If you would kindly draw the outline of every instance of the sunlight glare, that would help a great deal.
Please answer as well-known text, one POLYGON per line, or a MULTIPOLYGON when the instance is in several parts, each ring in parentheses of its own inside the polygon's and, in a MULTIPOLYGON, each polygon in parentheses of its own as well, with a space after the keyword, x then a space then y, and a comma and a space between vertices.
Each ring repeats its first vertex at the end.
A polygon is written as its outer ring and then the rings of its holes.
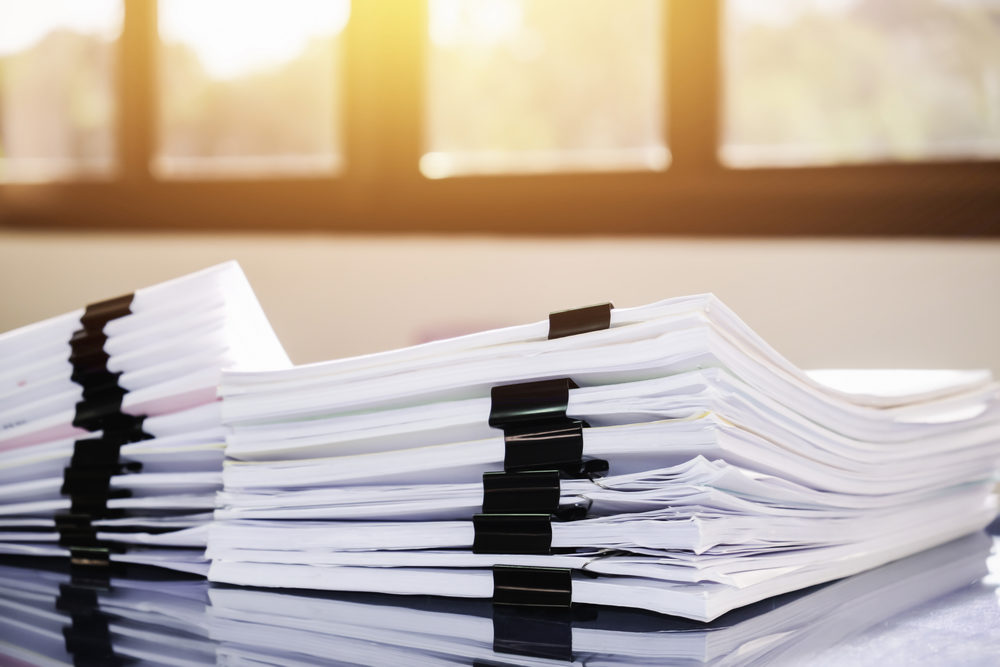
POLYGON ((109 41, 116 39, 121 31, 123 13, 122 0, 30 0, 0 0, 0 56, 15 53, 28 49, 55 29, 66 29, 83 34, 93 34, 109 41))
POLYGON ((298 56, 312 37, 338 35, 346 26, 350 12, 349 0, 286 0, 282 2, 266 0, 162 0, 159 4, 159 33, 164 42, 181 42, 193 49, 209 75, 218 79, 230 79, 291 60, 298 56))
POLYGON ((431 0, 429 33, 432 41, 436 46, 456 46, 464 44, 484 46, 502 43, 517 35, 523 28, 523 8, 521 0, 431 0))
POLYGON ((744 21, 759 24, 777 26, 785 26, 793 23, 805 13, 811 11, 832 14, 844 14, 861 0, 811 0, 807 3, 800 0, 729 0, 725 6, 725 10, 733 20, 744 21))

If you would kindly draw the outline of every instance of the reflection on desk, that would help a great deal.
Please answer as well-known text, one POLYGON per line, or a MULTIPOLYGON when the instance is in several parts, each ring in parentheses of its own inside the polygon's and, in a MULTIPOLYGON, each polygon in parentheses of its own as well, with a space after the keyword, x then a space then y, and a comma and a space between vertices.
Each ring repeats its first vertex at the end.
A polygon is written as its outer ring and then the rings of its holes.
POLYGON ((834 665, 995 664, 1000 653, 999 538, 980 533, 849 578, 768 600, 729 614, 708 624, 624 610, 584 608, 568 612, 529 612, 493 607, 486 601, 363 595, 337 595, 212 586, 201 580, 136 568, 108 580, 82 579, 66 570, 26 567, 22 561, 0 561, 0 663, 14 665, 132 664, 315 665, 518 665, 811 664, 834 665))

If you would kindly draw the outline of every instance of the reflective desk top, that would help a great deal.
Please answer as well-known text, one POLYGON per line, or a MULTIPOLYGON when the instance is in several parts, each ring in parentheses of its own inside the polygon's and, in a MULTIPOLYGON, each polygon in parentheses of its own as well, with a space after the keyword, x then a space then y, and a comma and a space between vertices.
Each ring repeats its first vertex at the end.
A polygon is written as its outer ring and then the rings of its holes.
POLYGON ((339 595, 212 586, 199 579, 179 578, 148 570, 129 571, 106 582, 72 579, 68 571, 52 564, 42 567, 19 560, 0 560, 0 665, 145 664, 300 665, 326 664, 349 665, 759 665, 1000 665, 1000 521, 986 531, 849 578, 768 600, 729 614, 709 624, 605 608, 534 614, 492 608, 490 602, 367 595, 339 595))

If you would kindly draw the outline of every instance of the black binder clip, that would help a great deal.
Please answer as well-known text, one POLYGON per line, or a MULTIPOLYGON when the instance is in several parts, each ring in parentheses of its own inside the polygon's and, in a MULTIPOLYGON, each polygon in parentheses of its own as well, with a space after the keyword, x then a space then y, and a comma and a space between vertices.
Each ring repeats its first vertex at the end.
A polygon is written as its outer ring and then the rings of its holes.
POLYGON ((96 530, 93 526, 89 515, 72 514, 68 515, 59 515, 55 517, 56 528, 60 536, 58 544, 63 547, 69 548, 91 546, 99 546, 97 541, 96 530))
POLYGON ((137 472, 142 469, 142 464, 138 462, 120 462, 120 447, 132 441, 134 434, 126 434, 126 436, 79 439, 74 444, 74 452, 69 466, 74 469, 93 469, 97 468, 110 470, 115 474, 122 474, 126 472, 137 472))
POLYGON ((505 449, 504 470, 509 472, 556 469, 572 477, 587 477, 607 470, 607 462, 583 461, 583 428, 588 426, 584 421, 570 418, 566 414, 569 398, 569 390, 578 386, 569 378, 556 379, 493 387, 491 391, 491 409, 489 425, 503 430, 505 435, 505 449))
POLYGON ((71 379, 82 386, 84 400, 77 402, 73 425, 91 431, 102 430, 107 437, 112 430, 124 433, 134 441, 151 437, 141 431, 141 419, 121 412, 122 401, 127 391, 119 385, 121 373, 111 372, 107 366, 110 357, 104 349, 107 338, 103 330, 105 325, 110 321, 130 314, 133 294, 123 296, 88 305, 80 321, 82 328, 73 333, 70 340, 71 353, 69 359, 73 368, 71 379))
POLYGON ((121 397, 108 396, 82 400, 76 404, 73 426, 91 431, 114 429, 117 423, 121 421, 121 397))
POLYGON ((56 601, 56 609, 73 614, 84 614, 94 612, 98 607, 98 600, 97 591, 93 588, 77 586, 65 583, 60 583, 59 586, 60 593, 56 601))
POLYGON ((130 307, 135 295, 131 293, 125 295, 87 305, 84 314, 80 317, 81 324, 85 330, 93 332, 102 332, 106 322, 131 314, 130 307))
POLYGON ((120 547, 113 548, 106 544, 97 543, 96 534, 93 543, 69 545, 70 559, 69 566, 72 586, 102 590, 109 590, 111 574, 114 565, 111 560, 111 552, 118 553, 124 552, 124 548, 120 547))
POLYGON ((505 445, 504 471, 487 473, 483 477, 483 513, 474 516, 475 534, 473 548, 474 553, 552 554, 552 519, 570 520, 586 517, 586 507, 560 508, 560 477, 565 476, 575 478, 588 477, 608 471, 606 460, 583 460, 583 421, 566 417, 570 389, 577 387, 569 377, 494 387, 491 392, 492 402, 489 424, 503 429, 505 445))
POLYGON ((70 548, 72 565, 97 568, 110 568, 110 555, 111 551, 109 547, 105 545, 96 545, 94 546, 75 546, 70 548))
POLYGON ((497 386, 491 389, 491 410, 489 418, 489 426, 505 429, 509 426, 563 421, 567 419, 566 414, 569 398, 569 390, 579 388, 569 377, 497 386))
POLYGON ((111 373, 107 371, 99 371, 89 375, 80 383, 83 388, 83 398, 86 403, 115 403, 119 406, 128 391, 119 385, 120 373, 111 373))
POLYGON ((88 359, 98 358, 102 355, 106 355, 104 347, 107 341, 107 335, 102 331, 93 331, 82 328, 74 332, 71 336, 69 343, 71 350, 70 361, 74 366, 81 365, 86 365, 81 362, 88 359))
POLYGON ((125 442, 135 442, 153 437, 141 429, 146 416, 137 416, 121 412, 121 398, 109 397, 102 402, 90 401, 82 401, 77 403, 73 425, 91 431, 101 430, 105 437, 121 439, 125 442))
POLYGON ((73 349, 69 357, 69 360, 73 367, 77 377, 100 370, 106 370, 110 355, 101 347, 86 347, 80 350, 73 349))
POLYGON ((493 604, 524 607, 570 608, 572 604, 572 571, 567 568, 558 568, 494 565, 493 570, 493 579, 494 583, 493 604))
MULTIPOLYGON (((596 618, 596 614, 585 606, 581 608, 572 605, 572 577, 569 569, 528 567, 498 565, 493 568, 494 584, 493 628, 494 632, 493 649, 495 653, 520 655, 552 660, 571 661, 573 657, 572 626, 574 620, 596 618)), ((475 665, 488 666, 490 661, 476 661, 475 665)))
POLYGON ((496 514, 526 512, 554 514, 558 511, 560 499, 560 476, 558 470, 536 470, 524 472, 487 472, 483 474, 483 497, 482 510, 484 514, 496 514))
POLYGON ((473 516, 474 531, 473 553, 482 554, 551 554, 552 533, 551 514, 540 514, 522 513, 520 514, 477 514, 473 516))
POLYGON ((573 658, 572 651, 572 626, 573 616, 571 610, 558 608, 533 608, 502 606, 495 606, 493 613, 493 652, 570 662, 573 658))
POLYGON ((473 553, 544 554, 552 553, 552 520, 569 521, 585 518, 590 504, 560 506, 560 472, 555 470, 522 472, 488 472, 483 474, 483 512, 473 516, 474 534, 473 553))
POLYGON ((108 618, 97 609, 85 612, 72 614, 72 625, 64 626, 62 630, 64 638, 66 652, 73 656, 74 665, 117 665, 124 664, 121 657, 114 654, 108 618))
POLYGON ((567 419, 562 422, 552 422, 512 426, 505 429, 505 446, 504 469, 509 472, 526 471, 553 468, 571 478, 588 478, 605 473, 609 467, 607 461, 599 459, 583 459, 583 429, 587 424, 580 420, 567 419))
POLYGON ((69 467, 65 468, 61 493, 71 498, 71 513, 55 517, 60 545, 68 548, 71 554, 70 567, 74 582, 81 580, 102 584, 107 582, 112 547, 99 541, 92 519, 117 514, 106 507, 109 499, 131 495, 127 490, 111 490, 110 481, 112 476, 141 468, 136 464, 119 463, 120 448, 123 444, 152 438, 142 428, 145 417, 122 413, 122 404, 127 391, 119 384, 121 373, 108 370, 109 355, 104 348, 108 338, 104 330, 107 322, 130 314, 133 294, 88 305, 80 320, 81 328, 73 333, 70 340, 72 372, 71 379, 82 387, 83 400, 77 403, 73 422, 74 426, 90 431, 102 431, 101 437, 76 440, 69 467))
POLYGON ((131 492, 126 489, 110 489, 110 479, 116 471, 109 468, 82 468, 66 467, 64 471, 64 480, 60 492, 64 495, 68 495, 72 498, 83 497, 99 497, 104 499, 128 497, 131 492))
POLYGON ((611 312, 613 306, 610 302, 587 307, 550 313, 548 339, 555 339, 610 328, 611 312))
POLYGON ((590 502, 561 506, 561 482, 562 474, 557 470, 535 470, 521 472, 487 472, 483 474, 483 497, 482 510, 484 514, 527 513, 543 513, 551 515, 562 522, 585 517, 590 502))

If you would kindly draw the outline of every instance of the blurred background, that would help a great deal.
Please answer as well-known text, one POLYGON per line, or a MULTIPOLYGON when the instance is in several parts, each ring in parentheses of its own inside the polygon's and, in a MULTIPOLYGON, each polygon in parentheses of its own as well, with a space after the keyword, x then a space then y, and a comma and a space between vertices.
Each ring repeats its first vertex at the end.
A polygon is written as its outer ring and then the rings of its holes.
POLYGON ((553 311, 607 300, 626 307, 685 293, 714 291, 796 364, 810 367, 1000 367, 1000 0, 31 0, 0 0, 0 330, 10 329, 226 259, 239 259, 294 361, 301 363, 373 351, 483 328, 537 320, 553 311))

